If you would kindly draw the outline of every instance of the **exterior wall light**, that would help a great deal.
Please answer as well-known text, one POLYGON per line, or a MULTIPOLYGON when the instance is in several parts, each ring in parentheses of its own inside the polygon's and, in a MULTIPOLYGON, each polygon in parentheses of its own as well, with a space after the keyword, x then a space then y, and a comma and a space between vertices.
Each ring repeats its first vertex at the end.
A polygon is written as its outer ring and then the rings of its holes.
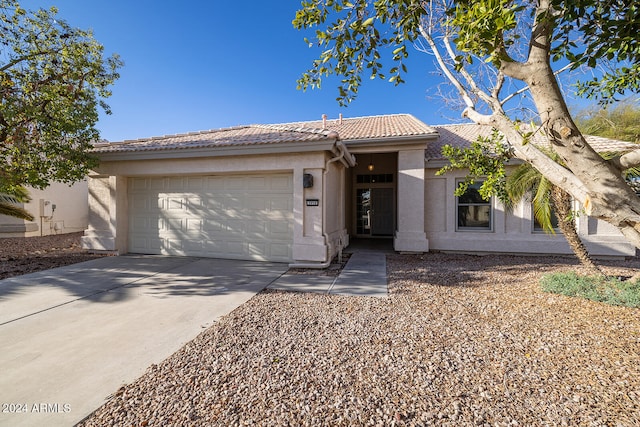
POLYGON ((313 175, 308 173, 304 173, 306 174, 303 174, 303 188, 312 188, 313 186, 313 175))

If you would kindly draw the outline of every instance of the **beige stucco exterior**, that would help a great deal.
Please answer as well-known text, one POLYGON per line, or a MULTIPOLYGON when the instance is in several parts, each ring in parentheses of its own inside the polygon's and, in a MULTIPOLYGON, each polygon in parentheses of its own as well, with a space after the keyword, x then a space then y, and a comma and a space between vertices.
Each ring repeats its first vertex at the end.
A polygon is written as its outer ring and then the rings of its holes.
POLYGON ((71 185, 53 182, 50 186, 43 190, 28 188, 32 201, 21 205, 36 218, 32 221, 28 221, 0 215, 0 237, 30 237, 77 232, 85 230, 88 224, 88 182, 84 180, 71 185))
MULTIPOLYGON (((533 210, 530 202, 522 201, 510 212, 506 212, 503 205, 494 197, 491 202, 492 212, 492 230, 457 230, 456 196, 454 194, 458 181, 466 176, 466 171, 462 170, 450 172, 442 176, 435 176, 438 168, 432 167, 425 170, 424 196, 426 201, 424 216, 424 225, 431 250, 473 253, 556 254, 573 254, 562 233, 550 234, 534 230, 533 210)), ((605 222, 579 214, 576 220, 577 229, 590 254, 601 257, 635 256, 635 247, 628 243, 619 231, 605 222)), ((575 211, 580 212, 579 206, 575 206, 575 211)))
POLYGON ((348 162, 343 161, 332 140, 329 145, 323 144, 322 150, 297 153, 254 154, 227 156, 216 156, 212 153, 205 153, 201 156, 175 159, 171 154, 165 157, 153 154, 148 158, 128 160, 104 158, 99 168, 89 176, 89 204, 91 213, 88 228, 83 239, 83 244, 86 248, 97 251, 111 251, 123 254, 129 252, 128 242, 129 224, 127 193, 130 178, 148 176, 162 177, 167 176, 194 176, 290 172, 293 176, 293 222, 292 263, 324 263, 331 260, 340 249, 348 244, 348 235, 345 224, 345 172, 348 162), (314 185, 308 189, 303 187, 303 177, 306 173, 313 176, 314 185), (309 199, 320 201, 317 206, 306 206, 309 199))
MULTIPOLYGON (((110 144, 100 155, 100 167, 88 177, 89 225, 83 238, 83 246, 94 251, 131 252, 131 236, 140 230, 131 216, 141 198, 149 194, 133 192, 136 183, 221 179, 228 176, 267 180, 283 176, 291 185, 286 187, 287 209, 278 212, 287 218, 286 257, 276 259, 300 267, 325 267, 354 238, 392 239, 397 252, 422 253, 432 250, 477 253, 572 254, 562 234, 550 235, 534 230, 531 205, 524 201, 508 213, 496 199, 491 202, 489 229, 458 229, 457 197, 453 194, 459 180, 466 175, 466 171, 454 171, 438 177, 435 173, 446 163, 437 157, 443 136, 410 116, 364 117, 342 121, 265 126, 244 127, 110 144), (348 136, 342 140, 340 132, 348 136)), ((635 250, 614 227, 581 214, 577 220, 578 233, 594 256, 634 256, 635 250)), ((252 209, 239 202, 231 208, 246 219, 252 209)), ((263 246, 256 239, 265 242, 270 234, 267 230, 244 245, 263 246)), ((227 217, 225 221, 238 224, 236 229, 261 227, 227 217)), ((252 259, 270 259, 266 251, 259 251, 244 254, 252 259)), ((200 199, 227 196, 209 193, 203 197, 195 196, 202 209, 208 205, 200 199)), ((216 241, 217 235, 202 233, 203 246, 216 241)), ((207 221, 207 207, 202 220, 191 218, 184 219, 201 225, 207 221)), ((166 204, 169 196, 156 194, 154 201, 166 204)), ((147 216, 148 222, 160 222, 163 218, 147 216)), ((282 226, 281 222, 272 226, 277 232, 282 226)))

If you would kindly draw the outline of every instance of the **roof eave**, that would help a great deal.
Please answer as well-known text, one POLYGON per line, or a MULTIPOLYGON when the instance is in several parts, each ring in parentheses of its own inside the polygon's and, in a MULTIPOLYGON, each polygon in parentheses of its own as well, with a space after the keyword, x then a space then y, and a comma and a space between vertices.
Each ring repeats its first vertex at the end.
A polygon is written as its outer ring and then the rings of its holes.
POLYGON ((436 132, 432 134, 414 135, 407 136, 387 137, 352 139, 345 139, 341 141, 353 152, 357 152, 363 150, 372 149, 375 151, 379 151, 383 146, 388 147, 388 151, 396 151, 402 147, 421 144, 424 145, 430 141, 437 140, 439 136, 436 132))
POLYGON ((167 149, 158 149, 131 151, 103 152, 94 153, 100 161, 132 161, 141 160, 176 159, 207 157, 215 157, 261 155, 289 153, 299 153, 323 151, 330 151, 335 144, 336 138, 329 138, 324 140, 307 142, 296 142, 274 143, 255 145, 232 145, 220 147, 173 148, 167 149))

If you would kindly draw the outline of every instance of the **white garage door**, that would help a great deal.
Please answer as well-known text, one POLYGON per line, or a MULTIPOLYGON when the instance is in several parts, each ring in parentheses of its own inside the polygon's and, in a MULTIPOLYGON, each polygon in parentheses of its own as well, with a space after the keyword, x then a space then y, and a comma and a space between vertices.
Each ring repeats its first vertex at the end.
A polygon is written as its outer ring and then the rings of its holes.
POLYGON ((239 259, 291 262, 292 255, 293 227, 292 174, 264 174, 260 175, 245 175, 146 178, 131 178, 129 182, 129 252, 134 253, 213 257, 239 259))

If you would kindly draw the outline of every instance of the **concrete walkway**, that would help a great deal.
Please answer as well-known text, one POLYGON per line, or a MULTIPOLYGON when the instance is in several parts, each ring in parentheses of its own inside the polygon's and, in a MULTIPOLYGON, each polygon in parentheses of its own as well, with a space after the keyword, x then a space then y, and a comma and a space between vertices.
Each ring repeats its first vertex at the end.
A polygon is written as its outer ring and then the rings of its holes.
POLYGON ((351 255, 346 265, 337 277, 328 276, 320 274, 285 274, 271 284, 268 288, 273 289, 303 292, 311 292, 333 294, 361 296, 384 297, 388 296, 387 287, 386 260, 385 253, 374 251, 357 251, 351 255))
POLYGON ((248 300, 287 270, 287 264, 210 259, 139 256, 122 256, 105 258, 0 281, 0 405, 0 426, 71 426, 92 412, 123 384, 132 382, 143 374, 150 365, 160 362, 175 352, 222 316, 248 300))

